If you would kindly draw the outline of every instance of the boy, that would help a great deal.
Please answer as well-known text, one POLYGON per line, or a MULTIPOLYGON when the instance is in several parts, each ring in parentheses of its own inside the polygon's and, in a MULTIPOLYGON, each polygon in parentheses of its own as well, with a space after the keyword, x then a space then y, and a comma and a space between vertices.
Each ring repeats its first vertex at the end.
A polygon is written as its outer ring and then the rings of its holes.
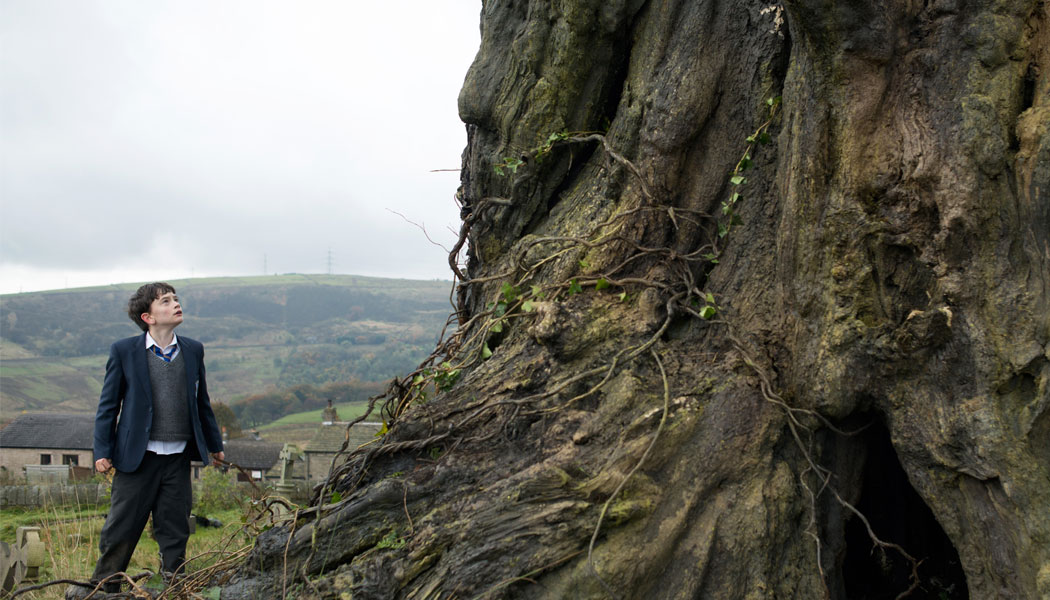
MULTIPOLYGON (((128 302, 128 314, 144 333, 112 344, 95 421, 94 442, 95 469, 102 474, 115 467, 111 497, 111 507, 100 537, 100 556, 91 579, 95 583, 115 573, 125 571, 150 514, 161 555, 163 573, 171 575, 182 571, 189 531, 189 518, 192 502, 190 460, 209 462, 209 454, 220 461, 224 459, 222 439, 207 393, 202 344, 192 339, 176 336, 174 330, 184 319, 174 287, 166 283, 154 283, 141 286, 128 302)), ((85 597, 91 589, 73 585, 67 592, 67 598, 85 597)), ((108 592, 118 592, 121 578, 112 578, 103 589, 108 592)))

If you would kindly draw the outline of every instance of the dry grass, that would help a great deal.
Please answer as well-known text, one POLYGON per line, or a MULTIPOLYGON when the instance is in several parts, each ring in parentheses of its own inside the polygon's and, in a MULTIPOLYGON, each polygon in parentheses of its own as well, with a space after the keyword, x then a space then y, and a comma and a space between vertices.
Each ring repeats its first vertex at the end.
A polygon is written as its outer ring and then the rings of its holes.
MULTIPOLYGON (((32 523, 41 528, 40 536, 46 547, 46 559, 37 582, 22 582, 21 587, 61 579, 88 580, 98 558, 98 540, 104 520, 93 507, 84 507, 81 518, 69 515, 78 511, 67 509, 43 509, 36 511, 4 511, 0 514, 5 522, 14 517, 24 524, 32 523)), ((235 554, 253 541, 242 530, 242 509, 235 509, 215 513, 209 517, 223 522, 223 526, 219 528, 198 527, 190 537, 187 548, 190 573, 204 570, 235 554)), ((134 575, 145 571, 158 572, 160 560, 158 544, 150 537, 148 525, 132 557, 127 573, 134 575)), ((40 590, 26 593, 17 598, 30 600, 59 599, 63 597, 66 585, 55 585, 40 590)))

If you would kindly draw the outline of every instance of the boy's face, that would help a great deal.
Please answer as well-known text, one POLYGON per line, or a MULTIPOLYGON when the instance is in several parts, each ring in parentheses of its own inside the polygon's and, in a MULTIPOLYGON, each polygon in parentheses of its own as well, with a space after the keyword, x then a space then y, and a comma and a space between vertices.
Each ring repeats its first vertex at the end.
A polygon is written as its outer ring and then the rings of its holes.
POLYGON ((183 314, 178 298, 174 293, 168 292, 153 300, 151 303, 149 312, 142 314, 142 319, 148 326, 175 327, 183 321, 183 314))

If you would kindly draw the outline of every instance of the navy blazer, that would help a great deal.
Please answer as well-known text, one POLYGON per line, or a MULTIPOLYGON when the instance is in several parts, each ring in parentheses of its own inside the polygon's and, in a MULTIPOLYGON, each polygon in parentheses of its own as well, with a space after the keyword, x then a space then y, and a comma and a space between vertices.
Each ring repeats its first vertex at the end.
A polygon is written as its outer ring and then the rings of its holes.
MULTIPOLYGON (((115 342, 111 347, 95 422, 94 437, 94 459, 109 458, 117 470, 125 472, 135 471, 142 461, 150 435, 153 415, 152 388, 149 375, 145 337, 143 334, 115 342)), ((193 437, 187 443, 186 451, 194 459, 209 463, 209 453, 221 452, 223 448, 221 433, 211 407, 206 385, 203 347, 201 343, 186 337, 178 336, 179 352, 183 355, 187 380, 187 393, 186 404, 191 418, 193 437)))

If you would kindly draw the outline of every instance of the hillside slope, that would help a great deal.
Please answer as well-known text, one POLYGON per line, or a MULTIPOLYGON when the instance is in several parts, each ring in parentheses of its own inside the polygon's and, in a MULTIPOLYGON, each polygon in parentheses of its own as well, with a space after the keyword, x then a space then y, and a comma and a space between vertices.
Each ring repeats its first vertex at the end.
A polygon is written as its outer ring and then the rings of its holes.
MULTIPOLYGON (((250 394, 288 386, 353 380, 380 381, 409 370, 430 352, 449 312, 449 281, 417 281, 341 275, 284 275, 252 277, 195 279, 172 281, 181 298, 187 320, 177 333, 205 342, 212 399, 232 403, 250 394)), ((109 345, 116 340, 139 332, 125 313, 126 301, 139 283, 0 296, 0 418, 8 418, 19 411, 58 408, 66 410, 93 410, 98 397, 109 345)))

